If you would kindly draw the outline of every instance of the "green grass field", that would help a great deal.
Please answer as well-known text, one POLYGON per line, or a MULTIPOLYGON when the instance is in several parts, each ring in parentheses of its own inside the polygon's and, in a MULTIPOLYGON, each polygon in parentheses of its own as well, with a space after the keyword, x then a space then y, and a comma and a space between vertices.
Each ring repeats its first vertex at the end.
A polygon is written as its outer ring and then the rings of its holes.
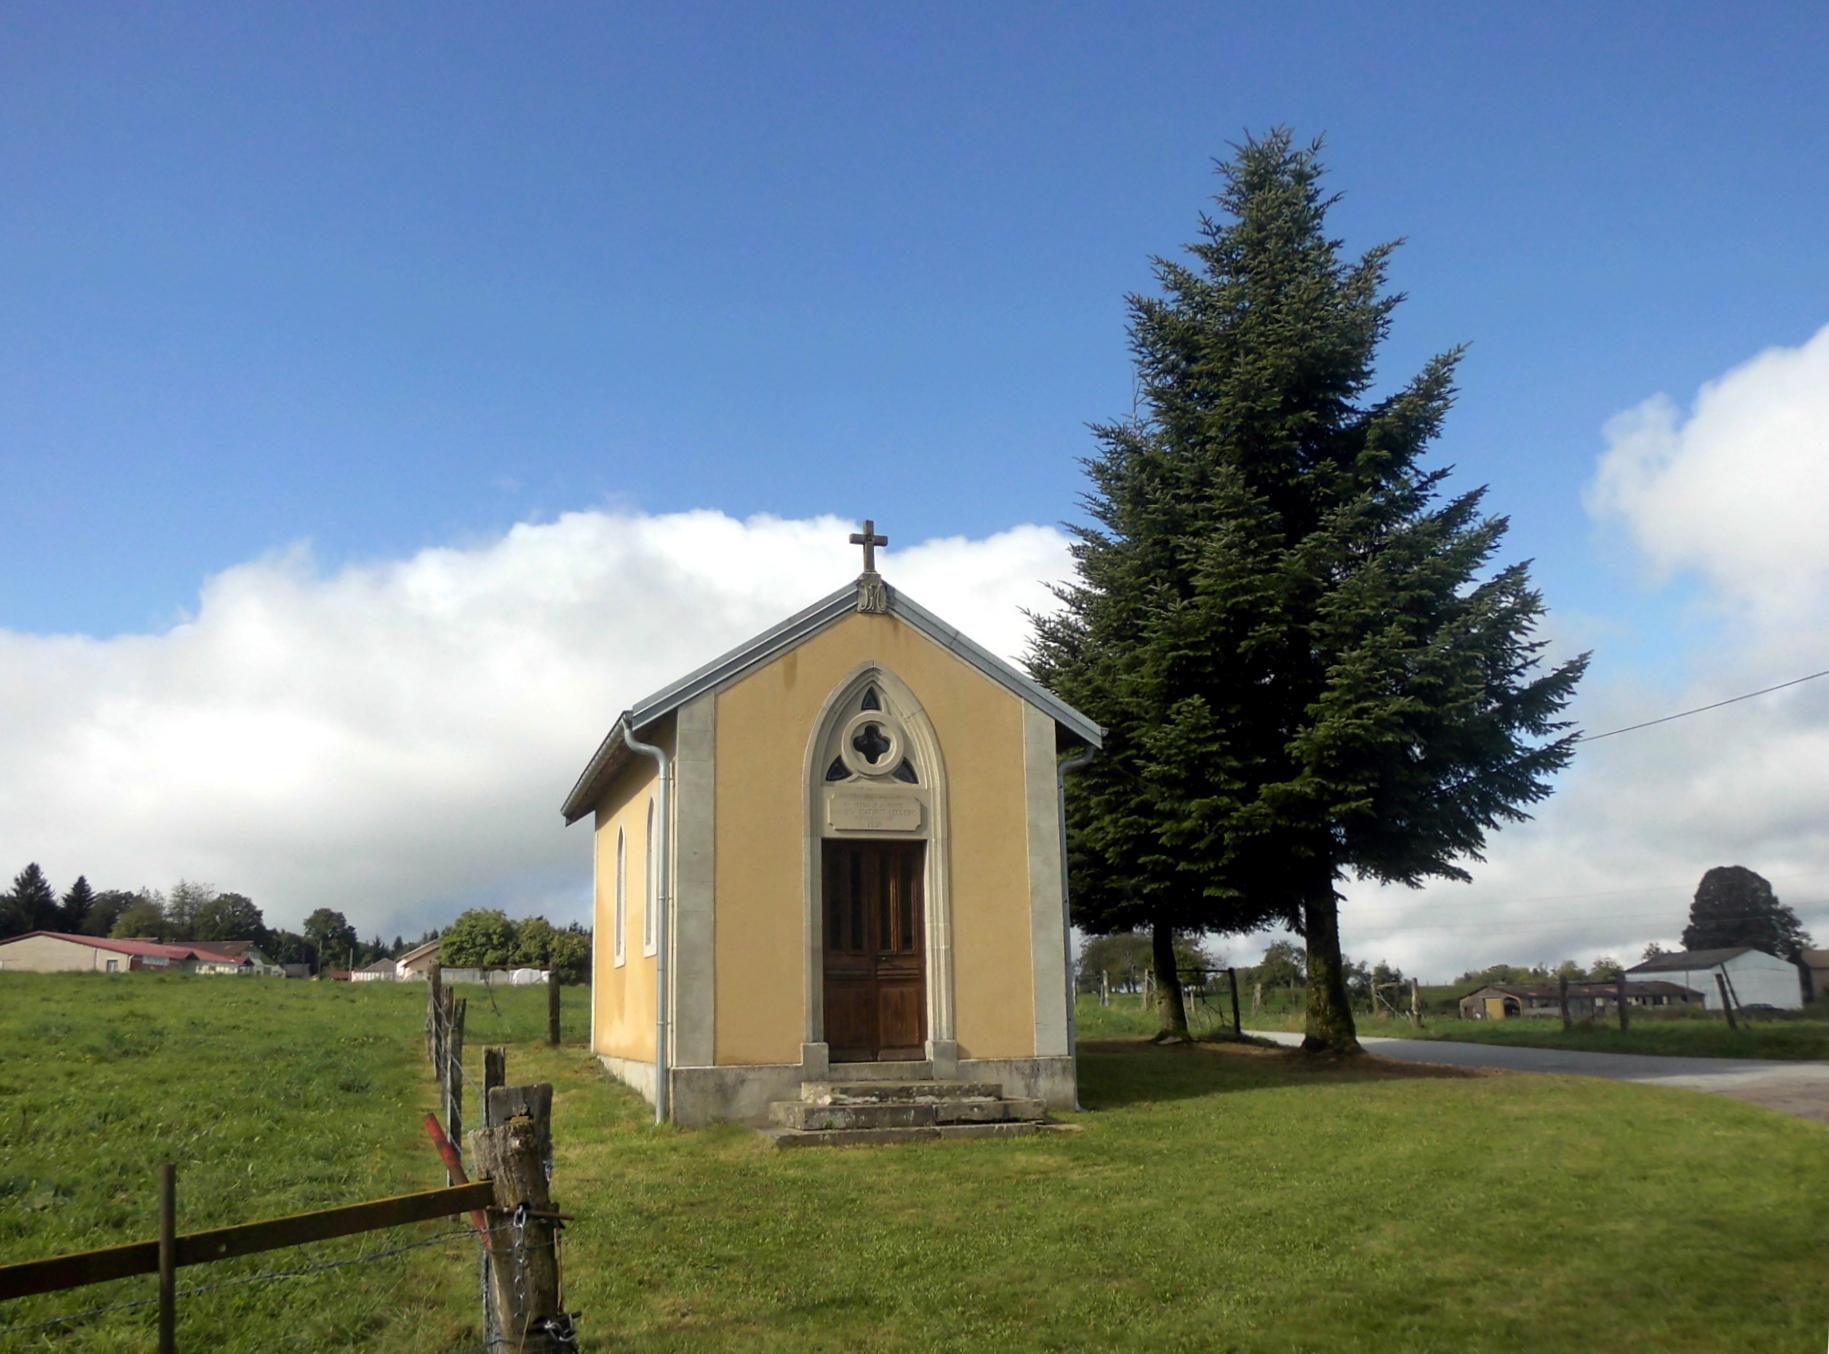
MULTIPOLYGON (((582 1000, 569 1005, 570 1047, 543 1049, 538 991, 503 993, 500 1022, 473 996, 468 1041, 474 1067, 486 1042, 511 1041, 510 1078, 556 1083, 554 1196, 577 1216, 566 1249, 567 1296, 590 1346, 677 1349, 1177 1348, 1478 1350, 1510 1347, 1819 1350, 1829 1318, 1829 1221, 1814 1183, 1829 1177, 1829 1127, 1718 1098, 1589 1080, 1448 1072, 1367 1061, 1342 1067, 1251 1046, 1156 1049, 1086 1030, 1079 1134, 1059 1138, 776 1153, 744 1129, 657 1130, 641 1100, 605 1078, 581 1047, 582 1000)), ((424 989, 132 976, 122 980, 7 975, 0 983, 0 1038, 6 1042, 0 1260, 150 1236, 153 1163, 177 1156, 187 1228, 442 1183, 417 1120, 433 1094, 418 1035, 424 989)), ((474 1244, 456 1241, 366 1266, 196 1298, 181 1306, 180 1342, 192 1348, 476 1349, 478 1319, 474 1244)), ((66 1341, 0 1332, 0 1348, 144 1349, 151 1321, 144 1311, 103 1318, 66 1341)), ((150 1278, 0 1306, 0 1324, 151 1293, 150 1278)), ((293 1252, 182 1272, 185 1283, 298 1263, 293 1252)), ((397 1244, 398 1235, 325 1244, 314 1259, 397 1244)))
MULTIPOLYGON (((1467 1020, 1431 1012, 1420 1031, 1404 1019, 1355 1013, 1360 1035, 1461 1041, 1606 1052, 1790 1060, 1829 1059, 1829 1014, 1819 1005, 1803 1012, 1741 1018, 1739 1030, 1731 1030, 1719 1014, 1703 1012, 1632 1013, 1629 1031, 1620 1032, 1616 1019, 1578 1024, 1565 1034, 1558 1019, 1467 1020)), ((1153 1012, 1143 1012, 1138 995, 1113 993, 1110 1006, 1101 1007, 1095 997, 1081 996, 1077 1016, 1083 1037, 1148 1035, 1158 1028, 1153 1012)), ((1246 1029, 1301 1031, 1305 1017, 1299 1006, 1280 994, 1254 1017, 1247 1004, 1242 1012, 1246 1029)), ((1229 1004, 1196 1001, 1189 1006, 1190 1027, 1197 1036, 1215 1033, 1230 1026, 1229 1004)), ((1461 988, 1423 989, 1427 1009, 1445 1004, 1435 993, 1459 994, 1461 988)))

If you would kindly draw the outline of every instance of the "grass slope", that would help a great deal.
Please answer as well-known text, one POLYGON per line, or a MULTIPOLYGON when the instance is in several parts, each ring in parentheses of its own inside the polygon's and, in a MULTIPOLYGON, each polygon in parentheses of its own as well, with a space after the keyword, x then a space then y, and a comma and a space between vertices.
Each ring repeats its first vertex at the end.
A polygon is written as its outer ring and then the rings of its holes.
MULTIPOLYGON (((152 1238, 157 1231, 156 1166, 165 1159, 177 1162, 180 1231, 229 1224, 443 1185, 445 1177, 419 1122, 436 1097, 421 1051, 424 985, 313 983, 182 975, 5 974, 0 986, 0 1260, 8 1262, 152 1238)), ((460 1244, 443 1261, 410 1269, 405 1259, 181 1300, 180 1330, 218 1350, 438 1348, 461 1338, 476 1277, 473 1251, 460 1244)), ((182 1270, 180 1288, 387 1248, 446 1229, 431 1224, 182 1270)), ((87 1321, 58 1344, 50 1333, 0 1333, 0 1349, 56 1347, 106 1351, 147 1349, 153 1318, 146 1309, 87 1321)), ((499 1017, 479 989, 469 1008, 468 1038, 475 1043, 536 1039, 545 1028, 544 990, 501 992, 499 1017)), ((0 1327, 153 1295, 153 1279, 124 1280, 0 1305, 0 1327)))
MULTIPOLYGON (((1082 1133, 1068 1138, 780 1153, 734 1126, 692 1133, 653 1127, 648 1106, 605 1078, 581 1048, 514 1047, 509 1076, 556 1084, 556 1198, 579 1218, 567 1232, 567 1301, 596 1347, 827 1349, 1174 1347, 1255 1350, 1386 1347, 1425 1351, 1606 1346, 1684 1350, 1816 1350, 1829 1297, 1829 1223, 1807 1182, 1829 1177, 1829 1128, 1721 1099, 1582 1079, 1470 1074, 1376 1062, 1336 1067, 1253 1047, 1159 1049, 1108 1038, 1084 1049, 1082 1133)), ((18 1183, 0 1202, 0 1259, 150 1235, 150 1165, 169 1149, 187 1160, 189 1226, 438 1183, 416 1117, 431 1095, 417 1034, 423 990, 148 979, 0 979, 0 1037, 7 1039, 5 1173, 18 1183), (114 1044, 123 1019, 163 1031, 150 1050, 83 1063, 114 1044), (134 1118, 131 1134, 96 1129, 92 1118, 105 1108, 134 1118), (56 1025, 55 1042, 17 1042, 23 1029, 56 1025), (27 1096, 29 1134, 12 1135, 27 1096)), ((200 1348, 476 1348, 475 1250, 466 1242, 323 1276, 199 1298, 181 1308, 181 1333, 200 1348)), ((501 994, 509 1018, 493 1033, 471 1001, 471 1065, 492 1038, 538 1038, 538 1008, 521 993, 501 994)), ((151 1290, 137 1281, 0 1308, 0 1322, 151 1290)), ((141 1348, 149 1320, 135 1314, 101 1321, 70 1348, 141 1348)))

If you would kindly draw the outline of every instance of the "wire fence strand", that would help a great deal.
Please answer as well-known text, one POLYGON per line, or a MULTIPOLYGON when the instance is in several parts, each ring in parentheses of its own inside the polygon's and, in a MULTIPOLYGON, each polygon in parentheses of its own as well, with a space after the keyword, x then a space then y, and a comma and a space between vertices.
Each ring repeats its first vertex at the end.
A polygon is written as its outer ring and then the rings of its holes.
MULTIPOLYGON (((230 1289, 302 1277, 318 1273, 384 1261, 409 1252, 442 1244, 466 1237, 476 1237, 480 1240, 515 1229, 511 1222, 480 1231, 472 1226, 453 1228, 410 1242, 362 1254, 258 1273, 177 1289, 176 1298, 191 1298, 230 1289)), ((98 1316, 157 1304, 158 1298, 152 1297, 103 1305, 29 1322, 0 1326, 0 1335, 11 1335, 84 1321, 98 1316)), ((553 1242, 528 1245, 523 1249, 557 1249, 556 1236, 553 1242)))

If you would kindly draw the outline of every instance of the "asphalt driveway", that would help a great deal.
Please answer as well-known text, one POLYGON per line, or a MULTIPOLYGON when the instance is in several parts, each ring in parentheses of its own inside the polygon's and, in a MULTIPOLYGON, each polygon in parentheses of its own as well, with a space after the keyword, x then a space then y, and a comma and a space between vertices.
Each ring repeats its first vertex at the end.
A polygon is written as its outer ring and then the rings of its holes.
MULTIPOLYGON (((1591 1076, 1694 1090, 1733 1097, 1803 1117, 1829 1122, 1829 1062, 1810 1062, 1623 1054, 1371 1036, 1360 1039, 1367 1051, 1390 1059, 1517 1071, 1591 1076)), ((1249 1031, 1259 1037, 1292 1046, 1302 1043, 1300 1033, 1249 1031)))

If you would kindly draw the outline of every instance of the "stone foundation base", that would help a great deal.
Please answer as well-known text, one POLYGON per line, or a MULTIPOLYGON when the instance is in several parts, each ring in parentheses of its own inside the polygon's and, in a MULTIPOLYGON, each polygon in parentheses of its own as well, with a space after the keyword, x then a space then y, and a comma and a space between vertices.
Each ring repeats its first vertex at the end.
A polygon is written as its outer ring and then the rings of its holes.
MULTIPOLYGON (((846 1064, 810 1069, 806 1063, 685 1067, 670 1068, 671 1118, 683 1127, 698 1127, 721 1121, 760 1124, 767 1121, 771 1102, 798 1099, 803 1080, 844 1080, 846 1064)), ((1050 1109, 1071 1110, 1077 1107, 1076 1063, 1069 1056, 1019 1059, 957 1059, 954 1075, 939 1079, 999 1083, 1006 1097, 1040 1100, 1050 1109)), ((651 1104, 654 1099, 654 1063, 599 1054, 599 1059, 608 1072, 640 1093, 651 1104)), ((868 1064, 856 1064, 861 1079, 868 1064)))

